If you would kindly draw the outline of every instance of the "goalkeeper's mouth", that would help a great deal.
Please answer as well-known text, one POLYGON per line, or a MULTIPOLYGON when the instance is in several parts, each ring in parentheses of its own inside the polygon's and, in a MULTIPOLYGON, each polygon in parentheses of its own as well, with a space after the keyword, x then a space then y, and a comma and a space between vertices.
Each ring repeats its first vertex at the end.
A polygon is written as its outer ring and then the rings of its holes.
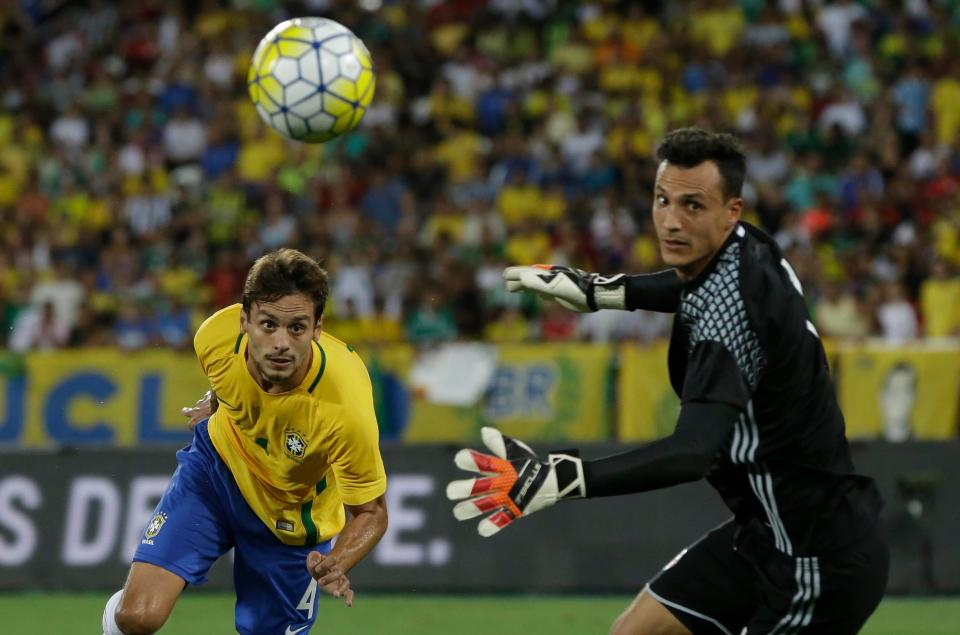
POLYGON ((661 243, 666 250, 673 251, 680 251, 690 246, 688 242, 675 239, 665 239, 667 238, 661 240, 661 243))

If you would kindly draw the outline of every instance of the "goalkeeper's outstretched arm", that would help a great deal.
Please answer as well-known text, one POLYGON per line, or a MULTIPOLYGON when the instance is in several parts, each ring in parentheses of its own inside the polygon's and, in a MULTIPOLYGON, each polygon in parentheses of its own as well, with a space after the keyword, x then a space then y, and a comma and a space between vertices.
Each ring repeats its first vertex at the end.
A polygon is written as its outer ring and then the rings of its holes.
POLYGON ((683 405, 674 434, 629 451, 593 461, 584 461, 585 488, 587 497, 601 497, 642 492, 698 480, 706 476, 717 454, 730 434, 740 413, 738 409, 728 404, 716 402, 694 402, 683 405))
POLYGON ((679 306, 683 284, 675 269, 668 269, 656 273, 628 275, 624 277, 625 283, 625 309, 632 311, 636 309, 668 313, 675 313, 679 306))
POLYGON ((676 312, 679 305, 683 284, 675 270, 670 269, 655 273, 632 275, 619 274, 608 276, 559 265, 508 266, 503 275, 507 289, 512 292, 531 292, 558 303, 568 309, 580 312, 590 312, 602 309, 635 310, 639 309, 671 313, 676 312))
POLYGON ((608 496, 641 492, 697 480, 705 476, 741 413, 735 406, 719 402, 688 402, 682 406, 675 432, 670 436, 624 453, 592 461, 583 461, 575 450, 549 453, 543 460, 527 445, 488 427, 482 429, 482 439, 493 455, 466 449, 457 453, 455 462, 460 469, 480 473, 479 477, 453 481, 447 487, 448 498, 461 501, 454 506, 454 514, 460 521, 492 512, 479 523, 478 530, 483 537, 493 535, 517 518, 537 511, 564 499, 608 496))

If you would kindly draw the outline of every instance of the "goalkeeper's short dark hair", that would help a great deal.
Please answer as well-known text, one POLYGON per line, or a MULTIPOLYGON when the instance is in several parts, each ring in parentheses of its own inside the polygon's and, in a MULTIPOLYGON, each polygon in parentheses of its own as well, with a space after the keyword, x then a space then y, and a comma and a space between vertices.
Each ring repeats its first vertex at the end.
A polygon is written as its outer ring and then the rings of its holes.
POLYGON ((746 170, 746 159, 744 151, 738 139, 731 134, 711 132, 697 127, 686 127, 671 131, 665 136, 657 147, 656 154, 658 161, 665 161, 686 168, 692 168, 706 161, 713 161, 717 166, 723 182, 722 187, 725 198, 740 197, 746 170))
POLYGON ((282 248, 266 254, 258 259, 249 270, 243 289, 242 305, 248 316, 253 302, 271 302, 288 295, 302 294, 311 299, 315 310, 315 321, 321 318, 329 292, 329 285, 327 273, 314 259, 295 249, 282 248))

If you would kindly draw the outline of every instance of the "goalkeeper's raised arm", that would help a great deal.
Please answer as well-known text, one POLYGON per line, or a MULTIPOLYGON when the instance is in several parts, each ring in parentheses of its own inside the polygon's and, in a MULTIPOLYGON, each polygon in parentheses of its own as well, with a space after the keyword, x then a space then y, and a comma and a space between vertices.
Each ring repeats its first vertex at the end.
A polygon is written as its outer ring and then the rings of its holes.
POLYGON ((606 276, 566 266, 537 264, 529 266, 516 266, 505 268, 503 275, 507 289, 512 292, 528 292, 535 293, 546 299, 555 301, 566 308, 580 312, 591 312, 603 309, 634 310, 638 309, 668 313, 675 313, 679 305, 682 282, 675 269, 669 269, 655 273, 632 275, 620 274, 606 276))

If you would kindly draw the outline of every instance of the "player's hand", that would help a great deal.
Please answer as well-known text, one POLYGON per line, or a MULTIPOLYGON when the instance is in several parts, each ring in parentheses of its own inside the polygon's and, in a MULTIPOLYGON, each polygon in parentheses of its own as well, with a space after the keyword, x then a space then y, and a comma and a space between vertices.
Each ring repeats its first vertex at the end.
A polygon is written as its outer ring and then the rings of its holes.
POLYGON ((484 427, 481 431, 483 442, 495 455, 490 455, 467 449, 460 450, 455 457, 455 465, 464 470, 481 473, 480 477, 449 482, 446 493, 450 500, 461 500, 454 507, 454 515, 459 520, 466 520, 488 512, 494 512, 479 522, 478 531, 484 537, 492 536, 517 518, 530 514, 566 498, 583 498, 586 494, 582 460, 572 452, 549 453, 545 459, 541 459, 524 443, 504 435, 493 427, 484 427))
POLYGON ((591 312, 601 309, 626 309, 626 294, 624 273, 608 277, 565 266, 537 264, 530 266, 515 266, 506 268, 502 274, 509 292, 533 292, 546 299, 555 301, 566 308, 579 312, 591 312))
POLYGON ((199 422, 209 417, 216 411, 218 403, 215 395, 212 390, 208 390, 196 403, 193 407, 182 407, 181 414, 188 418, 188 428, 192 431, 199 422))
POLYGON ((348 607, 353 605, 354 593, 350 585, 350 581, 339 565, 336 556, 325 555, 313 550, 308 554, 307 563, 307 568, 322 590, 336 598, 343 598, 348 607))

